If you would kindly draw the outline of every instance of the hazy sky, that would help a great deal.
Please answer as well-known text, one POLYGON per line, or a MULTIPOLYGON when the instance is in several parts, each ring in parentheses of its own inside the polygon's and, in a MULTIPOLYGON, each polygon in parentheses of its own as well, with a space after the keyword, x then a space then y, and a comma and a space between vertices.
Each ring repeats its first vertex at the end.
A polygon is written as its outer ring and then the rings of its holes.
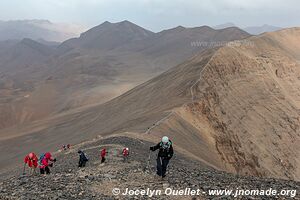
POLYGON ((0 0, 0 20, 31 19, 47 19, 54 22, 69 22, 82 24, 88 27, 95 26, 105 21, 118 22, 126 19, 151 30, 156 31, 163 29, 170 28, 178 25, 189 26, 211 25, 211 26, 228 22, 232 22, 240 26, 247 26, 267 24, 284 27, 295 26, 300 26, 300 0, 0 0))

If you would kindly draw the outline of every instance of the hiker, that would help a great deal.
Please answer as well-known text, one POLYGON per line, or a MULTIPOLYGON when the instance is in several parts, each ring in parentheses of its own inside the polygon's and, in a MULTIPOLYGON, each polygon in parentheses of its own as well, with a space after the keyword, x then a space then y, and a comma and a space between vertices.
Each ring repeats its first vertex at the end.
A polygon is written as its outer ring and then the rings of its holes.
POLYGON ((67 146, 65 145, 63 145, 62 148, 62 150, 65 150, 63 151, 67 150, 67 146))
POLYGON ((70 149, 71 145, 69 144, 67 144, 67 149, 70 149))
POLYGON ((86 154, 81 150, 78 151, 79 157, 79 162, 78 166, 79 168, 84 167, 85 167, 87 161, 89 160, 86 154))
POLYGON ((40 163, 40 174, 50 174, 50 167, 53 167, 53 163, 56 162, 56 158, 53 158, 50 152, 48 152, 44 154, 41 154, 39 161, 40 163))
POLYGON ((123 160, 124 162, 128 162, 129 152, 129 148, 125 147, 127 148, 124 148, 122 152, 123 156, 123 160))
POLYGON ((101 159, 101 163, 104 163, 106 159, 105 157, 107 153, 106 149, 104 147, 101 151, 100 155, 101 159))
POLYGON ((152 151, 156 151, 158 148, 159 150, 157 158, 157 175, 163 178, 166 176, 167 167, 171 158, 172 158, 173 154, 173 149, 171 140, 166 136, 164 136, 161 141, 157 145, 150 147, 151 152, 152 151))
POLYGON ((35 171, 38 165, 38 159, 35 153, 32 152, 27 155, 26 156, 24 159, 24 166, 23 175, 25 172, 25 165, 27 164, 28 166, 35 175, 35 171))

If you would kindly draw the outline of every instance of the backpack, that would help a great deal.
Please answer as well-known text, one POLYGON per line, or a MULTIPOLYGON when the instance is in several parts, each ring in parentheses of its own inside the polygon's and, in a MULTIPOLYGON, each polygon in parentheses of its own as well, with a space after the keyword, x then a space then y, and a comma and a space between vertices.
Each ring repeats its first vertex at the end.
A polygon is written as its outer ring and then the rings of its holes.
POLYGON ((44 153, 42 154, 41 154, 38 161, 39 165, 42 165, 42 160, 44 159, 45 155, 45 153, 44 153))
POLYGON ((84 161, 88 161, 89 159, 87 155, 87 154, 82 152, 82 157, 84 161))
POLYGON ((170 141, 166 144, 165 144, 162 142, 160 142, 160 148, 161 148, 168 151, 169 150, 171 145, 172 145, 172 142, 170 141))

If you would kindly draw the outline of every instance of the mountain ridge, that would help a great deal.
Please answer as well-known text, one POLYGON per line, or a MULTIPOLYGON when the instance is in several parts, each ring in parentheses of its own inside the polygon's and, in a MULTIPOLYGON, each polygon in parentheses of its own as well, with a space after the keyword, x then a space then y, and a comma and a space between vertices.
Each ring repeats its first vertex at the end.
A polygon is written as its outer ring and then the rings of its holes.
POLYGON ((0 127, 4 128, 15 125, 26 123, 36 119, 46 117, 80 107, 103 103, 113 98, 172 67, 182 62, 197 53, 211 47, 209 46, 192 46, 191 42, 198 39, 208 42, 215 39, 224 42, 249 36, 245 32, 238 30, 215 31, 207 27, 194 29, 182 28, 182 33, 172 30, 162 33, 152 33, 128 21, 116 23, 106 22, 86 32, 80 45, 80 38, 74 38, 67 41, 56 48, 51 46, 47 47, 31 41, 30 45, 37 47, 37 51, 31 48, 21 51, 29 46, 25 42, 30 40, 23 40, 19 48, 14 47, 19 56, 15 59, 6 59, 13 58, 16 54, 9 49, 0 61, 1 71, 4 77, 1 82, 5 85, 1 91, 3 95, 3 106, 0 105, 8 116, 4 121, 0 127), (43 111, 41 116, 35 117, 39 112, 36 108, 43 111), (43 98, 43 103, 39 103, 39 98, 43 98), (40 53, 49 53, 49 56, 45 56, 40 53), (17 108, 20 112, 11 112, 17 108), (69 42, 76 46, 68 46, 69 42), (47 94, 43 91, 50 90, 47 94), (211 31, 215 34, 210 36, 211 31), (51 109, 52 113, 47 114, 51 109))
MULTIPOLYGON (((48 136, 52 132, 56 133, 50 137, 55 141, 63 136, 66 142, 75 142, 101 135, 103 136, 128 131, 140 133, 147 133, 158 138, 165 134, 169 135, 173 142, 190 153, 221 169, 238 174, 299 180, 299 170, 297 166, 299 159, 297 152, 299 120, 296 119, 300 112, 295 110, 299 105, 298 90, 297 65, 299 43, 295 43, 300 35, 300 29, 296 28, 252 37, 247 39, 248 43, 243 43, 244 40, 237 41, 220 48, 203 51, 185 62, 142 84, 112 100, 101 105, 96 105, 88 109, 49 121, 42 121, 34 125, 40 128, 34 133, 9 139, 13 141, 36 137, 38 135, 48 136), (287 50, 295 52, 295 57, 288 57, 287 50), (275 40, 279 45, 274 45, 275 40), (293 42, 293 46, 288 45, 293 42)), ((1 142, 1 152, 5 150, 6 143, 1 142)), ((52 149, 52 144, 43 144, 52 149)))
POLYGON ((61 44, 62 48, 66 48, 63 46, 78 47, 89 48, 93 48, 101 50, 110 50, 120 45, 125 44, 133 40, 137 40, 142 39, 152 34, 152 32, 141 27, 126 20, 116 23, 111 23, 107 21, 99 25, 94 27, 83 33, 81 33, 79 38, 74 38, 70 40, 66 41, 61 44))

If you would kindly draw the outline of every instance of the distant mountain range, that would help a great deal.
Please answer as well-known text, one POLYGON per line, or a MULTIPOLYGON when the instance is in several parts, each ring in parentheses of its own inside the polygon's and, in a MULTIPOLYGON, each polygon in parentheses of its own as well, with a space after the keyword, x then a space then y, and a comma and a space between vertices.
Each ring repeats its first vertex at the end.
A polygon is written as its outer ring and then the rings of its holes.
POLYGON ((266 32, 270 32, 277 31, 283 29, 283 28, 270 25, 264 24, 266 25, 258 26, 246 27, 242 29, 249 33, 253 35, 258 35, 266 32))
POLYGON ((300 174, 298 166, 299 160, 299 127, 300 87, 299 76, 300 28, 294 28, 253 36, 241 29, 230 24, 219 26, 219 30, 206 26, 187 28, 181 26, 155 33, 128 21, 115 23, 105 22, 75 37, 58 44, 28 38, 0 41, 0 173, 5 169, 16 165, 16 160, 21 160, 25 152, 54 151, 63 144, 74 144, 101 136, 129 132, 136 134, 147 135, 157 139, 166 134, 170 137, 176 146, 217 169, 244 175, 263 176, 299 180, 300 174))
POLYGON ((61 42, 65 40, 70 38, 80 36, 78 35, 86 29, 78 25, 73 24, 53 23, 47 20, 17 20, 15 21, 0 21, 0 40, 20 40, 24 38, 30 38, 36 40, 40 40, 40 39, 48 41, 52 41, 61 42))
POLYGON ((233 23, 227 22, 229 23, 226 23, 214 26, 211 28, 217 29, 217 30, 231 27, 238 27, 233 23))
POLYGON ((207 26, 191 28, 178 27, 154 33, 128 21, 123 21, 118 23, 105 22, 81 34, 80 37, 69 39, 57 46, 57 43, 50 43, 43 40, 35 40, 27 38, 20 40, 9 40, 0 42, 0 112, 6 113, 0 121, 0 129, 37 120, 84 106, 103 103, 121 94, 139 84, 163 72, 173 66, 180 64, 190 57, 206 49, 216 47, 209 45, 211 41, 222 42, 245 38, 251 36, 244 31, 237 28, 228 28, 221 30, 215 30, 207 26), (209 44, 207 45, 192 46, 192 43, 199 41, 209 44))
MULTIPOLYGON (((270 32, 277 31, 283 29, 283 28, 270 25, 265 24, 261 26, 252 26, 241 28, 242 29, 250 34, 254 35, 258 35, 266 32, 270 32)), ((230 27, 238 27, 233 23, 224 23, 226 24, 222 24, 212 27, 215 29, 222 29, 230 27)))
MULTIPOLYGON (((65 143, 74 144, 97 137, 127 133, 158 138, 167 134, 173 141, 176 147, 217 169, 237 174, 299 180, 300 174, 298 166, 299 160, 299 109, 300 105, 299 90, 300 28, 294 28, 253 36, 235 27, 218 30, 205 26, 193 28, 178 27, 158 33, 151 33, 130 22, 120 22, 101 25, 88 33, 87 38, 81 37, 67 41, 53 50, 26 39, 17 44, 17 48, 29 52, 40 51, 37 59, 38 65, 32 63, 22 67, 22 73, 2 64, 1 82, 1 121, 3 127, 0 131, 0 169, 15 165, 15 159, 20 159, 24 152, 41 151, 46 148, 53 151, 65 143), (246 38, 252 45, 242 42, 238 45, 229 45, 213 48, 203 47, 190 51, 190 42, 197 40, 209 42, 242 39, 246 38), (101 40, 114 40, 114 36, 120 42, 109 45, 101 40), (122 37, 118 39, 118 31, 127 33, 128 42, 122 37), (95 45, 91 45, 89 37, 95 37, 95 45), (44 62, 44 56, 50 52, 50 57, 44 62), (157 59, 155 64, 151 62, 157 56, 164 59, 157 59), (159 75, 155 76, 152 70, 157 70, 159 75), (8 148, 13 145, 19 148, 8 148), (184 54, 188 50, 191 55, 184 54), (119 92, 113 92, 122 87, 119 92)), ((19 57, 27 61, 26 56, 19 57)), ((16 49, 14 45, 9 50, 16 49)))
MULTIPOLYGON (((94 41, 94 37, 109 37, 110 33, 104 30, 115 23, 105 22, 99 26, 92 28, 89 31, 83 32, 87 29, 79 25, 63 23, 54 23, 47 20, 16 20, 14 21, 0 21, 0 41, 11 40, 21 40, 25 38, 29 38, 40 42, 47 45, 56 46, 58 45, 57 42, 62 42, 69 39, 78 37, 82 33, 81 37, 76 41, 78 44, 73 43, 72 45, 84 45, 81 43, 85 43, 86 47, 91 47, 97 45, 99 45, 98 42, 102 42, 101 46, 109 45, 114 46, 114 44, 119 44, 123 39, 123 43, 124 42, 131 39, 126 36, 128 34, 132 36, 135 40, 141 37, 145 37, 149 35, 153 34, 153 32, 144 29, 140 27, 133 27, 140 30, 139 35, 129 34, 137 30, 132 29, 126 34, 124 33, 119 33, 118 41, 111 42, 111 40, 105 41, 94 41)), ((243 30, 253 35, 257 35, 266 32, 270 32, 282 29, 283 28, 264 24, 266 25, 259 26, 245 27, 244 26, 243 30)), ((233 23, 226 23, 211 27, 218 30, 233 27, 238 27, 233 23)), ((116 30, 110 29, 115 37, 117 33, 117 29, 119 29, 129 24, 128 21, 123 21, 125 22, 119 23, 119 27, 115 27, 116 30)), ((69 42, 66 44, 70 44, 70 40, 69 42)))

